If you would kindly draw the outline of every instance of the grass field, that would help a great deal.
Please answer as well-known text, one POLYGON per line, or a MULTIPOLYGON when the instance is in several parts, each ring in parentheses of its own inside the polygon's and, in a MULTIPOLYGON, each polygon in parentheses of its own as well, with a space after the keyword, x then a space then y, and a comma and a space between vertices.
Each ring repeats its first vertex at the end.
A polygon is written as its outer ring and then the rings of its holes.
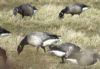
MULTIPOLYGON (((61 35, 62 42, 70 42, 75 44, 83 48, 88 48, 100 51, 100 12, 100 0, 69 0, 71 1, 65 0, 1 0, 0 5, 0 26, 1 26, 7 29, 13 33, 9 36, 5 37, 0 37, 0 47, 4 48, 7 52, 8 60, 9 66, 10 64, 11 69, 80 69, 85 68, 80 66, 68 63, 62 64, 59 63, 60 60, 61 59, 54 56, 52 56, 47 53, 44 53, 41 49, 37 54, 35 48, 31 46, 27 46, 25 47, 23 52, 19 55, 18 55, 16 50, 19 43, 24 35, 28 34, 29 32, 40 31, 46 31, 61 35), (59 11, 60 13, 61 9, 68 5, 76 2, 83 3, 85 3, 91 7, 79 16, 75 15, 76 16, 66 15, 65 15, 64 19, 59 19, 58 17, 59 11), (14 16, 13 15, 13 9, 14 7, 24 3, 29 3, 32 2, 32 5, 36 6, 38 8, 38 12, 34 15, 31 17, 26 17, 22 19, 20 15, 14 16)), ((97 63, 91 66, 84 67, 87 69, 100 69, 100 62, 97 62, 97 63)))

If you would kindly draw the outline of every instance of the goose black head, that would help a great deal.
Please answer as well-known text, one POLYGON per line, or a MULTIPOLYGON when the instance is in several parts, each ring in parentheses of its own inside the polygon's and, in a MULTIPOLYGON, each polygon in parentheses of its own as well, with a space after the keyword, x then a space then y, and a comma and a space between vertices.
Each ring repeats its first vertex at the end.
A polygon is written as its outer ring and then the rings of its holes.
POLYGON ((63 18, 65 13, 70 9, 67 7, 63 9, 62 9, 60 13, 59 14, 59 18, 63 18))
POLYGON ((23 51, 24 46, 28 44, 27 39, 27 37, 24 37, 24 38, 20 43, 17 48, 18 55, 19 54, 23 51))
POLYGON ((20 54, 23 50, 23 48, 24 46, 19 45, 17 49, 18 54, 20 54))

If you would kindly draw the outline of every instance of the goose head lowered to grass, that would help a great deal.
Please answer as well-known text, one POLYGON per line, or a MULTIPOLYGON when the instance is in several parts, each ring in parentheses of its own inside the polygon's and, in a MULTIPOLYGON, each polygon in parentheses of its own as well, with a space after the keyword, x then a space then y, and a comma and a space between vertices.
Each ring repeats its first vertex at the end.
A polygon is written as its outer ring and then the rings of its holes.
POLYGON ((56 43, 61 39, 59 39, 60 35, 59 37, 58 35, 47 32, 35 32, 31 33, 25 36, 19 44, 17 50, 18 54, 20 54, 23 50, 24 46, 29 44, 30 45, 35 46, 37 48, 37 52, 40 47, 45 51, 43 52, 46 52, 45 47, 46 46, 50 46, 56 43))
POLYGON ((61 10, 59 14, 59 18, 63 18, 64 16, 64 14, 69 14, 73 15, 77 14, 80 15, 83 11, 87 10, 89 6, 88 6, 84 4, 79 3, 75 3, 75 4, 68 6, 61 10))
POLYGON ((19 6, 14 8, 13 13, 15 15, 17 15, 18 12, 21 16, 22 14, 22 18, 25 16, 31 16, 36 13, 38 9, 36 7, 31 5, 32 4, 23 4, 19 6))

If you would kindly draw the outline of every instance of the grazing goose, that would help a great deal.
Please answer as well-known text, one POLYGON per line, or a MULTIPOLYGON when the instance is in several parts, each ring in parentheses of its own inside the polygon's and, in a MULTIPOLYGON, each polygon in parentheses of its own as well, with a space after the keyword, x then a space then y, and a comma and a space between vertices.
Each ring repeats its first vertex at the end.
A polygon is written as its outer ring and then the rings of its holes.
POLYGON ((38 9, 34 6, 31 6, 31 4, 23 4, 19 6, 14 8, 13 13, 15 15, 17 15, 17 13, 21 14, 23 19, 24 16, 32 16, 37 10, 38 9))
POLYGON ((59 12, 59 17, 62 18, 63 18, 65 13, 68 14, 74 15, 75 14, 79 14, 80 15, 84 10, 88 9, 88 6, 84 4, 76 3, 70 6, 68 6, 61 10, 60 14, 59 12))
POLYGON ((1 36, 7 35, 11 32, 1 27, 0 28, 0 36, 1 36))
POLYGON ((45 52, 46 52, 45 47, 46 46, 50 46, 58 42, 59 40, 59 38, 60 36, 50 33, 46 32, 35 32, 31 33, 25 36, 23 40, 22 40, 18 46, 17 50, 19 55, 22 51, 24 46, 25 45, 29 44, 37 47, 37 52, 40 46, 44 51, 45 52))
POLYGON ((76 46, 75 44, 69 43, 62 43, 61 45, 57 46, 52 46, 54 47, 49 46, 50 50, 49 52, 52 54, 57 55, 55 56, 61 57, 62 61, 61 63, 65 63, 64 59, 66 59, 71 55, 72 55, 77 52, 80 51, 80 47, 76 46))
POLYGON ((68 56, 70 57, 66 60, 72 61, 70 62, 75 63, 81 65, 87 66, 88 65, 92 65, 96 63, 98 59, 99 61, 100 59, 100 54, 97 53, 91 50, 85 50, 81 51, 71 56, 68 56), (76 62, 73 61, 73 59, 76 59, 76 62))

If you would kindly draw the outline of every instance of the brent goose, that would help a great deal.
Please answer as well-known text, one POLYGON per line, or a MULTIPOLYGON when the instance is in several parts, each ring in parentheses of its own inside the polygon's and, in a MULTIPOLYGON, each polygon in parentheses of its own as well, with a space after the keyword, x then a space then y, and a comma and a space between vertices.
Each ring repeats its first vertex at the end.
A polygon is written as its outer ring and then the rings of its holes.
POLYGON ((45 46, 49 46, 54 44, 58 42, 59 40, 59 38, 60 36, 47 32, 34 32, 32 33, 31 33, 25 36, 23 40, 22 38, 22 40, 18 46, 17 51, 19 55, 22 51, 24 46, 24 45, 28 45, 29 44, 33 46, 36 46, 37 48, 37 52, 40 46, 44 51, 45 52, 46 52, 45 47, 45 46))
POLYGON ((11 32, 1 27, 0 28, 0 36, 1 36, 7 35, 11 32))
POLYGON ((61 63, 65 63, 65 59, 66 59, 71 55, 72 55, 77 52, 80 51, 80 47, 76 46, 75 44, 69 43, 63 43, 58 46, 52 46, 54 47, 50 46, 49 45, 50 51, 48 51, 52 54, 57 55, 55 56, 61 57, 62 60, 61 63))
POLYGON ((84 49, 86 50, 83 50, 71 56, 70 55, 68 59, 65 60, 68 60, 72 62, 73 63, 85 66, 89 65, 93 65, 94 64, 98 61, 96 60, 100 60, 100 53, 99 55, 96 51, 95 53, 93 50, 84 49), (74 62, 73 60, 74 58, 74 62), (75 62, 75 60, 76 60, 76 61, 75 62))
POLYGON ((24 16, 32 16, 37 10, 38 9, 34 6, 31 6, 31 4, 23 4, 19 6, 14 8, 13 13, 15 15, 17 15, 17 13, 21 14, 23 19, 24 16))
POLYGON ((68 6, 61 10, 60 14, 59 12, 59 17, 62 18, 63 18, 65 13, 68 14, 74 15, 75 14, 79 14, 80 15, 84 10, 88 9, 89 6, 85 5, 86 4, 75 3, 75 4, 68 6))

